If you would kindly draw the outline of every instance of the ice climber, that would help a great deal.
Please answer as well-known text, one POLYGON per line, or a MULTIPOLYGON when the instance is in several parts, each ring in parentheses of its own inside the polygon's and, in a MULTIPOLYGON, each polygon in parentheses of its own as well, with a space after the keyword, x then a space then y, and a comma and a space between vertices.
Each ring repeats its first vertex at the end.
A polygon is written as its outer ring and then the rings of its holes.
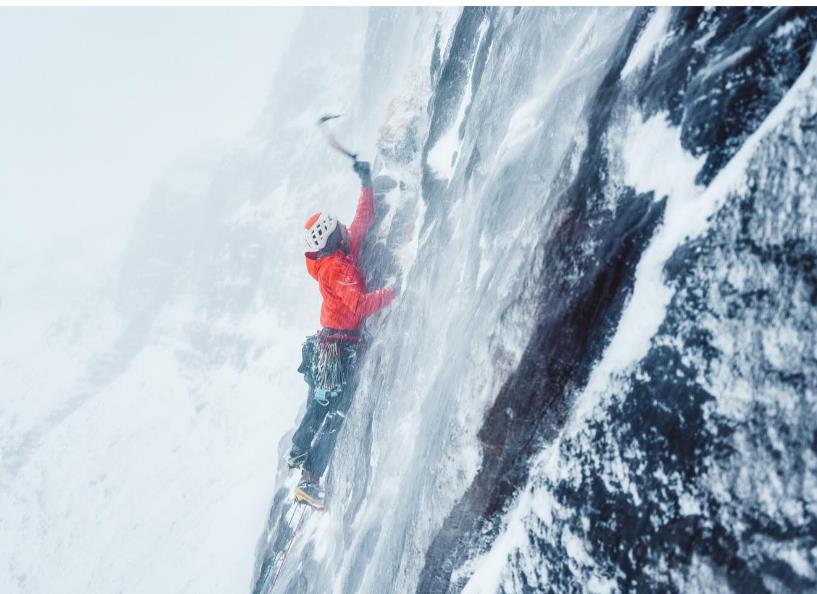
POLYGON ((323 494, 320 483, 354 392, 354 377, 361 339, 359 329, 364 319, 386 307, 396 295, 393 287, 368 292, 357 260, 364 237, 374 217, 374 200, 369 163, 355 160, 354 170, 360 177, 362 188, 354 220, 348 228, 326 213, 316 213, 307 220, 305 238, 308 250, 305 254, 307 271, 318 283, 323 300, 320 317, 321 329, 303 344, 303 361, 299 370, 309 385, 308 401, 305 414, 293 437, 288 462, 290 468, 302 467, 302 476, 295 493, 296 500, 319 508, 323 508, 323 494))

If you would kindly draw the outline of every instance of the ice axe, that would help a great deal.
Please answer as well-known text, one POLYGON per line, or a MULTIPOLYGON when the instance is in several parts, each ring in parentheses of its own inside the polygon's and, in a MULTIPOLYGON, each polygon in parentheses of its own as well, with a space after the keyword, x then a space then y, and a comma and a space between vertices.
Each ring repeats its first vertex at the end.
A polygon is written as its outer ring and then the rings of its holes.
POLYGON ((355 162, 357 162, 357 154, 353 153, 341 145, 328 127, 323 125, 328 121, 334 119, 339 118, 340 114, 336 115, 323 115, 318 121, 316 125, 321 131, 330 146, 339 152, 350 158, 355 162))

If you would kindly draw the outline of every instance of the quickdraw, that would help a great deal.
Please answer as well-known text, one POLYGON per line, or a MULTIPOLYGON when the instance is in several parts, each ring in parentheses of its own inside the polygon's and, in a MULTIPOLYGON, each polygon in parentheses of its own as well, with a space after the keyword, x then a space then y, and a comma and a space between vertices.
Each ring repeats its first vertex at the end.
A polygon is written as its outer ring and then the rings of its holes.
POLYGON ((335 331, 323 330, 312 336, 308 337, 303 347, 303 361, 299 370, 313 389, 314 398, 323 406, 328 405, 329 399, 339 396, 350 379, 350 375, 357 357, 357 344, 360 338, 355 334, 339 334, 335 331))

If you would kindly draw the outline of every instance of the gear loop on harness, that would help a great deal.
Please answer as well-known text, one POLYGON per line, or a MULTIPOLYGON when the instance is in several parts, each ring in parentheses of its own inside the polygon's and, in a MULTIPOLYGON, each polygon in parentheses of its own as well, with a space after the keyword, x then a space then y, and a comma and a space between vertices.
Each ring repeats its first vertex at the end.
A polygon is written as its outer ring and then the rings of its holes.
POLYGON ((302 363, 298 370, 313 389, 313 396, 320 405, 327 406, 330 399, 338 396, 343 392, 344 388, 351 380, 351 373, 354 368, 360 337, 358 332, 324 328, 315 334, 307 338, 302 349, 302 363))

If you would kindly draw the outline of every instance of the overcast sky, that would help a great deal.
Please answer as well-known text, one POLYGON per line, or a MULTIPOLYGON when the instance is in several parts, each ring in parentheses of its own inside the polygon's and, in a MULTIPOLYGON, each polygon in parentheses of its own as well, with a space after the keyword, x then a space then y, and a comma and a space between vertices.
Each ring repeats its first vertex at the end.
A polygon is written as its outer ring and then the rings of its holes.
POLYGON ((302 11, 295 8, 0 8, 0 272, 48 253, 49 247, 75 241, 90 258, 96 250, 113 250, 159 174, 175 158, 211 140, 239 140, 260 114, 281 56, 302 11))

